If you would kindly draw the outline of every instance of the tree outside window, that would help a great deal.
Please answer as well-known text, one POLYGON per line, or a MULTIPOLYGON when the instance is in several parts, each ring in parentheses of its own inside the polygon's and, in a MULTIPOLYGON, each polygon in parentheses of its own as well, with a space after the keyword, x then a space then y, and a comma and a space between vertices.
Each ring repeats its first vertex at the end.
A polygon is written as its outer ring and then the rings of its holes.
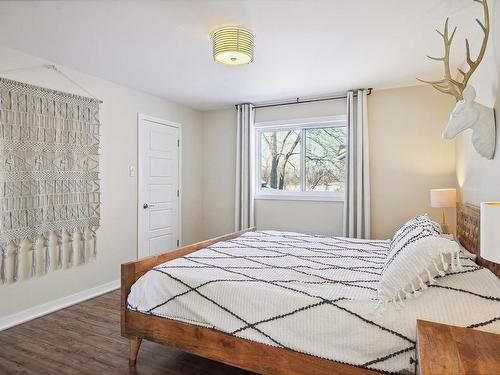
POLYGON ((341 126, 314 126, 267 130, 263 127, 259 132, 258 142, 260 142, 260 182, 259 186, 262 193, 299 192, 343 193, 344 191, 347 150, 346 146, 347 140, 347 130, 345 124, 341 126))

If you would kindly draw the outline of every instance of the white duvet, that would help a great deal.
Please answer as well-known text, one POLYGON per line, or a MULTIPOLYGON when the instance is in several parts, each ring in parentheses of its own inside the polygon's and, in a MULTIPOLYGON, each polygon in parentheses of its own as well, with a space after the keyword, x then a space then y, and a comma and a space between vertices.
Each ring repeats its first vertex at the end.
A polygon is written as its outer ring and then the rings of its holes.
POLYGON ((357 366, 389 372, 411 370, 410 357, 415 358, 416 320, 421 319, 496 332, 500 332, 500 280, 488 270, 481 268, 464 256, 462 260, 463 269, 440 278, 417 298, 406 300, 402 308, 390 303, 377 307, 376 290, 381 270, 388 252, 389 241, 369 241, 335 237, 312 236, 287 232, 264 231, 247 233, 235 239, 217 243, 209 247, 160 265, 149 271, 134 284, 128 297, 128 308, 147 314, 165 317, 216 329, 243 338, 357 366))

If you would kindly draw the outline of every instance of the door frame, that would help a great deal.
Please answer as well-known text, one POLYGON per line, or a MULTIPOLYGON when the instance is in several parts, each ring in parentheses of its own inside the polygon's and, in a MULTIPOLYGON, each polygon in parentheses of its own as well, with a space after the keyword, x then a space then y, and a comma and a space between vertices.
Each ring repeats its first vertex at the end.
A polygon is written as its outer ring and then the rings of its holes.
POLYGON ((137 115, 137 190, 136 202, 137 210, 137 259, 143 258, 150 255, 143 252, 141 252, 140 239, 141 218, 140 213, 142 208, 140 198, 144 194, 143 191, 144 187, 140 186, 140 154, 141 126, 144 120, 167 126, 178 128, 178 137, 179 141, 178 148, 178 187, 179 191, 178 204, 178 233, 179 247, 183 246, 182 239, 182 196, 183 192, 182 187, 182 124, 177 123, 160 118, 147 115, 139 112, 137 115))

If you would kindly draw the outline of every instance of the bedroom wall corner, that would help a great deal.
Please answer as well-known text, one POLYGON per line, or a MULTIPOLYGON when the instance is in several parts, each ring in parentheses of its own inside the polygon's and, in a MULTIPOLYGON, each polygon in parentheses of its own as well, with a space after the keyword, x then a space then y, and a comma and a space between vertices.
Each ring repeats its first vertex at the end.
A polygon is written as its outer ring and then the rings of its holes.
POLYGON ((203 234, 205 239, 211 238, 233 232, 234 228, 235 193, 236 143, 236 112, 233 106, 232 108, 203 112, 203 145, 202 149, 203 173, 203 185, 202 194, 203 208, 202 212, 203 234))

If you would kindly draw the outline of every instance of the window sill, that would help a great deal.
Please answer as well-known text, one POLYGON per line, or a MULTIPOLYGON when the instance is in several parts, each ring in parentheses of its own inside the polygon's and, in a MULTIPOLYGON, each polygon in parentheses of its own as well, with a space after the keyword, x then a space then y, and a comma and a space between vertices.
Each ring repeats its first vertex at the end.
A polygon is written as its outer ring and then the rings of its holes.
POLYGON ((344 196, 332 195, 333 196, 323 195, 305 195, 283 194, 258 194, 254 196, 254 200, 271 200, 294 201, 312 201, 335 202, 344 202, 344 196))

